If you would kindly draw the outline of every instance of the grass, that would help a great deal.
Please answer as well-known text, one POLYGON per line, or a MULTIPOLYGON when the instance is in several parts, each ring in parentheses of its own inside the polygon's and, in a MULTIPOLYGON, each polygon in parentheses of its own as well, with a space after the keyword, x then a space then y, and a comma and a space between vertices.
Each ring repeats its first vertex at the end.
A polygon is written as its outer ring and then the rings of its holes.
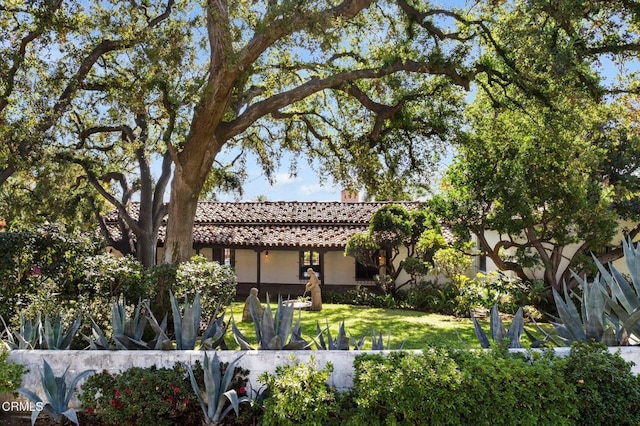
MULTIPOLYGON (((396 349, 404 341, 404 349, 422 349, 430 347, 444 347, 462 349, 481 348, 474 334, 474 328, 471 319, 437 314, 406 310, 373 308, 338 304, 324 304, 321 312, 301 311, 302 336, 310 342, 316 335, 316 320, 320 323, 321 330, 328 324, 333 337, 337 335, 340 322, 344 320, 347 334, 355 339, 367 335, 365 349, 371 349, 371 336, 374 329, 376 334, 383 333, 385 345, 390 331, 390 349, 396 349)), ((235 302, 230 309, 241 332, 254 344, 256 343, 253 323, 241 322, 244 302, 235 302)), ((229 349, 238 349, 230 330, 226 339, 229 349)), ((275 314, 276 304, 272 302, 271 307, 275 314)), ((526 345, 527 338, 523 337, 522 344, 526 345)), ((230 318, 231 314, 228 310, 226 316, 230 318)), ((299 317, 297 311, 293 321, 299 317)), ((486 322, 482 326, 488 330, 486 322)))

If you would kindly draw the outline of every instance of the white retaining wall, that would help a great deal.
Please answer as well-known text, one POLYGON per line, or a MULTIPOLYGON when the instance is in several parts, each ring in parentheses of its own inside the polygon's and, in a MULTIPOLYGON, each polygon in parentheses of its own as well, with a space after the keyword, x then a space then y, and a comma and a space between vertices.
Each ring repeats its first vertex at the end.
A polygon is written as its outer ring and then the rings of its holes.
MULTIPOLYGON (((9 360, 26 366, 29 371, 23 378, 23 386, 43 396, 40 376, 44 358, 50 364, 55 374, 59 377, 69 366, 68 380, 87 369, 99 371, 106 370, 113 373, 120 372, 132 367, 149 367, 154 365, 159 368, 172 368, 178 361, 194 365, 196 360, 204 361, 204 351, 96 351, 88 350, 82 351, 14 350, 9 353, 9 360)), ((317 369, 323 368, 330 360, 334 369, 328 383, 341 391, 347 391, 353 385, 353 361, 359 353, 385 353, 389 351, 269 351, 217 351, 218 357, 223 362, 230 362, 242 355, 238 365, 250 371, 251 389, 258 390, 262 385, 257 379, 264 371, 274 373, 277 366, 291 363, 292 358, 299 362, 309 363, 311 356, 315 359, 317 369)), ((620 351, 620 355, 626 360, 634 362, 633 372, 640 375, 640 346, 610 347, 609 352, 620 351)), ((570 348, 555 348, 556 354, 563 356, 569 353, 570 348)), ((214 354, 209 352, 210 358, 214 354)))

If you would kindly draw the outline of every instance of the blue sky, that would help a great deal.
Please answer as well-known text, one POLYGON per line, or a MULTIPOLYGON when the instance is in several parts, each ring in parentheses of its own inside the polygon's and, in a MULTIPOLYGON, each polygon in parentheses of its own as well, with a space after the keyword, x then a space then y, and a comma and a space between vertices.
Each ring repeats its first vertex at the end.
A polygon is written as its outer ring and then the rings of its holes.
POLYGON ((250 156, 247 161, 247 179, 243 188, 244 192, 243 196, 238 200, 237 194, 218 194, 218 200, 223 201, 254 201, 261 195, 266 196, 267 201, 340 201, 341 187, 331 182, 321 184, 319 176, 313 171, 304 167, 298 167, 297 176, 290 176, 289 167, 290 156, 285 154, 280 168, 275 172, 275 183, 271 186, 262 172, 261 166, 250 156))

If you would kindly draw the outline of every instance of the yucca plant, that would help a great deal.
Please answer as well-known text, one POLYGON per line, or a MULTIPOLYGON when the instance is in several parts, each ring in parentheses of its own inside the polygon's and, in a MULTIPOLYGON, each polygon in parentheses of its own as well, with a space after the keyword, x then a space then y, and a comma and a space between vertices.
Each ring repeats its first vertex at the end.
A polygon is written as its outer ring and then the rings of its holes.
POLYGON ((81 316, 77 317, 65 332, 64 327, 64 323, 62 318, 59 314, 55 316, 52 323, 46 314, 44 324, 42 335, 43 345, 44 349, 55 350, 66 350, 70 349, 73 340, 81 324, 81 316))
POLYGON ((66 376, 69 369, 68 366, 62 376, 55 376, 50 366, 45 359, 43 361, 43 370, 41 376, 41 381, 46 401, 42 400, 39 396, 32 391, 21 387, 16 391, 35 404, 36 408, 42 408, 33 411, 31 417, 31 424, 34 425, 40 413, 43 412, 51 417, 57 424, 62 425, 65 417, 78 426, 77 415, 75 409, 69 408, 69 404, 79 382, 95 370, 86 370, 76 376, 67 388, 66 376))
POLYGON ((236 390, 232 388, 237 363, 243 355, 241 355, 227 365, 225 370, 221 364, 215 351, 211 361, 205 351, 203 366, 205 391, 200 389, 191 366, 186 365, 187 370, 193 390, 202 408, 207 426, 213 426, 221 424, 223 419, 233 410, 237 416, 239 413, 239 404, 251 401, 248 396, 239 396, 236 390), (207 398, 203 398, 203 393, 207 398))
MULTIPOLYGON (((524 326, 523 309, 519 308, 513 318, 512 322, 506 332, 497 305, 494 305, 491 310, 490 317, 490 335, 492 340, 499 345, 506 344, 508 348, 521 348, 521 337, 524 331, 524 326)), ((491 348, 491 343, 487 335, 480 325, 475 316, 471 312, 471 317, 474 324, 474 329, 476 336, 479 341, 482 348, 491 348)))
MULTIPOLYGON (((281 296, 278 297, 278 304, 274 315, 271 309, 267 293, 266 302, 266 307, 263 311, 261 318, 258 318, 255 302, 251 301, 249 306, 252 317, 258 345, 258 349, 269 350, 294 350, 305 349, 309 347, 309 343, 301 337, 300 316, 300 312, 297 321, 294 325, 293 320, 294 310, 293 306, 283 303, 281 296)), ((237 327, 232 316, 232 329, 234 337, 242 350, 254 350, 248 340, 240 331, 237 327)))
POLYGON ((33 321, 30 319, 25 319, 24 314, 21 312, 19 316, 19 321, 20 323, 19 330, 11 330, 2 317, 0 317, 4 327, 4 331, 1 337, 4 344, 9 350, 18 349, 31 349, 40 348, 42 339, 41 334, 41 324, 40 317, 33 321))

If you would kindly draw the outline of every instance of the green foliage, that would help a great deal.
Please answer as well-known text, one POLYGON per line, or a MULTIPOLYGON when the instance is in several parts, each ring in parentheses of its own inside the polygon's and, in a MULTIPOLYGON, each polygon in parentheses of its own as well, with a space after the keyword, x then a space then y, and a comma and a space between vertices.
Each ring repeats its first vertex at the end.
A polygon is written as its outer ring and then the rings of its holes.
POLYGON ((268 397, 264 401, 264 413, 262 417, 262 424, 266 426, 302 425, 315 426, 330 424, 338 418, 339 408, 337 391, 327 384, 333 370, 333 365, 329 362, 321 369, 317 369, 315 358, 311 357, 308 364, 297 362, 292 357, 292 364, 276 366, 275 375, 264 373, 260 375, 259 380, 267 386, 268 397))
POLYGON ((458 365, 463 377, 460 388, 464 389, 463 404, 458 409, 460 424, 495 425, 513 425, 515 420, 518 424, 532 426, 541 424, 572 425, 584 418, 578 417, 576 392, 574 384, 565 380, 563 373, 566 363, 550 351, 542 353, 510 354, 502 349, 476 352, 459 351, 452 354, 458 365))
POLYGON ((408 211, 404 206, 396 204, 388 204, 376 211, 371 218, 368 232, 356 234, 349 239, 345 248, 345 255, 354 257, 358 262, 372 268, 380 268, 379 255, 384 251, 386 258, 384 264, 385 274, 380 276, 379 281, 384 284, 380 287, 386 293, 395 293, 399 288, 418 281, 419 277, 425 276, 433 266, 433 256, 439 249, 444 248, 447 244, 441 233, 440 225, 432 212, 422 207, 408 211), (411 276, 407 282, 396 285, 396 280, 403 270, 411 276), (403 246, 406 250, 405 257, 399 259, 403 246))
POLYGON ((101 254, 85 259, 87 273, 86 274, 86 280, 80 288, 81 294, 88 298, 100 297, 108 300, 122 296, 132 300, 144 299, 149 297, 155 289, 149 286, 142 280, 143 274, 143 267, 135 258, 130 256, 118 257, 108 254, 101 254))
POLYGON ((4 289, 0 295, 0 314, 5 318, 10 318, 29 303, 42 285, 53 286, 52 293, 58 295, 58 299, 63 298, 76 297, 78 293, 77 285, 83 281, 85 272, 84 259, 100 250, 96 240, 75 234, 69 234, 59 227, 48 225, 35 229, 13 228, 8 231, 0 232, 0 286, 4 289))
POLYGON ((640 378, 631 372, 632 363, 624 361, 617 353, 610 353, 604 344, 591 342, 591 343, 577 342, 572 345, 570 353, 566 361, 564 376, 566 383, 577 388, 578 406, 580 423, 584 425, 597 425, 616 424, 632 425, 640 423, 640 378))
POLYGON ((23 375, 29 371, 22 365, 8 361, 9 351, 2 349, 4 350, 0 350, 0 393, 15 393, 17 389, 21 384, 23 375))
POLYGON ((549 424, 574 424, 578 414, 576 406, 578 402, 573 384, 564 381, 563 370, 566 363, 551 352, 524 355, 510 354, 503 350, 473 352, 469 351, 448 352, 444 350, 430 350, 417 354, 397 352, 386 355, 376 354, 358 355, 354 363, 355 375, 351 395, 356 407, 352 421, 346 424, 397 425, 423 424, 425 419, 429 419, 429 424, 442 425, 476 424, 483 425, 511 425, 515 423, 526 425, 549 424))
POLYGON ((199 381, 204 383, 204 392, 200 387, 199 382, 190 366, 186 366, 192 388, 199 402, 204 415, 207 426, 212 425, 217 425, 233 410, 238 417, 239 413, 239 405, 251 401, 247 395, 246 388, 248 371, 240 369, 237 364, 243 354, 228 364, 220 362, 215 351, 213 358, 209 359, 208 355, 205 351, 203 367, 203 378, 199 381))
POLYGON ((458 294, 458 288, 452 284, 439 285, 429 281, 420 281, 414 285, 405 292, 405 303, 408 308, 421 311, 448 314, 453 314, 456 310, 456 305, 455 301, 458 294))
POLYGON ((235 298, 237 281, 235 273, 231 268, 225 265, 221 265, 217 262, 207 261, 203 256, 195 256, 191 261, 182 263, 178 266, 176 274, 176 281, 172 291, 178 299, 184 298, 187 293, 194 294, 198 291, 201 295, 202 310, 205 317, 213 316, 219 307, 226 306, 235 298))
POLYGON ((534 299, 533 289, 538 289, 542 283, 538 281, 533 283, 524 282, 516 278, 510 278, 496 272, 492 272, 487 274, 479 273, 472 279, 465 277, 459 276, 458 294, 455 298, 456 312, 460 314, 479 309, 491 309, 495 304, 503 312, 511 314, 515 314, 519 307, 526 304, 531 301, 539 301, 539 299, 534 299))
POLYGON ((430 350, 416 355, 400 352, 392 353, 387 356, 381 355, 358 355, 354 362, 354 384, 351 392, 356 407, 352 424, 391 425, 408 425, 419 424, 428 418, 431 424, 443 425, 448 424, 460 424, 459 411, 463 403, 463 397, 462 374, 455 363, 444 350, 430 350))
POLYGON ((105 371, 92 375, 84 384, 79 398, 83 408, 90 414, 94 414, 98 419, 106 425, 153 424, 157 425, 194 424, 202 419, 200 415, 197 421, 192 420, 194 411, 197 413, 197 398, 192 390, 184 366, 176 365, 173 369, 152 367, 148 368, 133 367, 118 374, 111 374, 105 371))
POLYGON ((22 313, 19 314, 19 328, 16 330, 12 330, 0 316, 4 327, 2 335, 0 335, 4 344, 9 350, 16 349, 34 349, 40 347, 42 342, 40 317, 38 316, 36 320, 32 320, 24 317, 22 313))
POLYGON ((69 407, 70 402, 80 381, 95 371, 93 370, 86 370, 75 376, 67 387, 67 374, 69 366, 61 376, 55 376, 49 364, 43 358, 43 370, 41 376, 41 383, 46 399, 44 401, 36 394, 32 391, 21 387, 16 391, 38 406, 43 410, 33 410, 31 417, 32 426, 42 411, 49 416, 57 423, 62 424, 63 417, 65 417, 78 426, 77 415, 75 409, 69 407))

